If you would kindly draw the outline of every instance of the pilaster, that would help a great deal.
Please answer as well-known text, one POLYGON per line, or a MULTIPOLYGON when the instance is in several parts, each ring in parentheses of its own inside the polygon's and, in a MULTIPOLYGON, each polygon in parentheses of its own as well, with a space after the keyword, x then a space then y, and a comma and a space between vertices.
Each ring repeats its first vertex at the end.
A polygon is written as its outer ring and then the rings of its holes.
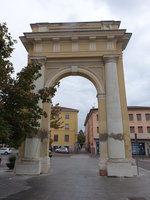
POLYGON ((105 66, 106 88, 106 103, 107 119, 108 141, 108 151, 109 153, 107 163, 107 175, 110 176, 118 176, 116 177, 122 176, 131 177, 135 175, 137 175, 136 165, 134 164, 132 160, 128 159, 125 158, 125 147, 124 142, 123 123, 121 109, 120 97, 118 79, 118 74, 117 67, 119 55, 108 55, 103 57, 105 62, 105 66))
POLYGON ((107 56, 104 56, 105 66, 106 87, 106 97, 107 117, 108 137, 108 141, 109 147, 108 145, 109 153, 109 158, 125 158, 125 153, 124 142, 123 133, 122 116, 121 111, 120 98, 118 82, 117 65, 118 57, 120 56, 116 55, 109 56, 111 55, 107 56), (118 150, 119 148, 119 152, 118 150))
POLYGON ((97 94, 98 106, 98 110, 99 126, 99 132, 100 148, 100 152, 99 169, 99 175, 102 176, 107 176, 107 168, 108 152, 108 140, 107 127, 107 123, 106 106, 106 101, 105 94, 97 94))
MULTIPOLYGON (((25 142, 23 143, 19 149, 19 157, 16 163, 15 169, 15 173, 18 174, 33 174, 37 175, 41 173, 48 173, 48 172, 50 168, 49 147, 49 140, 50 120, 50 104, 48 103, 44 103, 43 105, 42 101, 39 101, 39 105, 43 110, 47 112, 48 116, 47 118, 42 117, 39 121, 40 125, 41 132, 43 131, 47 131, 47 137, 42 138, 42 139, 37 137, 31 138, 26 138, 25 142)), ((45 82, 46 68, 45 63, 45 59, 37 58, 39 59, 34 58, 34 60, 35 60, 42 64, 42 66, 39 72, 41 75, 35 82, 36 87, 35 88, 35 94, 39 90, 43 88, 44 88, 45 82)), ((30 60, 33 61, 33 60, 30 56, 30 60)))

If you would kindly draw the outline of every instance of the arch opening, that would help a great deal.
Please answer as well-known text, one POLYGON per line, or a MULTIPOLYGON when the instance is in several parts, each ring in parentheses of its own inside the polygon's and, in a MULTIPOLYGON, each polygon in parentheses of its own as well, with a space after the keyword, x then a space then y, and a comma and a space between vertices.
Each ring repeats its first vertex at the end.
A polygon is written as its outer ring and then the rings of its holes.
MULTIPOLYGON (((95 89, 97 94, 94 96, 96 97, 100 94, 105 94, 104 90, 104 86, 101 77, 98 78, 95 74, 86 69, 81 68, 77 68, 75 72, 72 68, 66 68, 56 73, 53 77, 48 79, 46 83, 46 86, 53 86, 59 81, 67 77, 72 77, 72 76, 85 78, 86 79, 93 85, 95 89)), ((96 105, 98 108, 98 102, 97 99, 94 103, 94 105, 91 105, 91 107, 87 106, 86 112, 84 112, 84 116, 83 118, 83 114, 82 116, 82 120, 83 126, 86 118, 87 113, 96 105), (84 122, 83 119, 84 118, 84 122)), ((99 149, 98 147, 96 148, 96 142, 95 145, 95 150, 99 152, 99 149), (98 150, 96 150, 97 148, 98 150)), ((97 138, 98 142, 99 140, 99 135, 97 138)), ((98 146, 99 146, 99 142, 97 145, 98 146)), ((86 93, 86 89, 84 92, 86 93)), ((59 103, 61 102, 57 102, 55 103, 59 103)), ((75 107, 73 106, 72 106, 70 107, 75 107)), ((85 129, 84 127, 83 130, 85 129)), ((78 110, 78 107, 77 108, 78 110)), ((93 148, 94 150, 94 147, 93 148)))
MULTIPOLYGON (((86 78, 85 77, 77 76, 73 76, 71 75, 64 78, 60 79, 60 87, 57 92, 55 97, 53 99, 53 105, 55 105, 59 103, 58 107, 63 110, 62 111, 63 115, 64 115, 64 108, 67 115, 72 114, 67 111, 67 107, 69 111, 69 108, 79 110, 77 118, 77 127, 76 125, 77 133, 79 133, 81 129, 84 133, 85 131, 85 122, 87 115, 91 109, 97 108, 98 104, 96 96, 97 92, 96 88, 92 82, 86 78), (71 85, 69 85, 70 83, 71 81, 71 85)), ((76 140, 77 145, 69 144, 69 142, 66 143, 64 142, 65 134, 68 134, 70 139, 71 139, 71 132, 73 129, 65 131, 64 127, 60 130, 52 130, 51 133, 51 139, 54 141, 54 134, 58 138, 57 142, 53 142, 52 146, 52 150, 54 153, 56 149, 62 146, 68 148, 70 153, 72 152, 72 151, 76 153, 81 151, 77 148, 79 144, 76 140), (58 143, 61 139, 62 144, 58 143)), ((90 145, 84 144, 84 148, 82 150, 86 149, 87 151, 97 155, 99 154, 99 133, 95 132, 95 137, 93 138, 93 142, 91 142, 90 147, 92 144, 92 151, 90 151, 90 148, 86 148, 90 145)), ((70 117, 70 121, 65 119, 64 120, 64 116, 63 117, 64 121, 64 125, 65 127, 65 123, 69 124, 75 123, 76 120, 70 117)), ((97 127, 98 129, 98 124, 97 127)))
POLYGON ((96 95, 97 95, 97 91, 93 83, 86 78, 79 76, 68 76, 66 77, 61 79, 60 82, 60 86, 57 91, 55 96, 52 98, 53 105, 56 105, 58 102, 60 106, 61 106, 78 109, 79 110, 78 117, 78 130, 83 129, 84 129, 84 124, 85 118, 87 114, 92 107, 97 107, 98 105, 96 95))
POLYGON ((103 82, 101 77, 97 78, 95 74, 92 73, 88 70, 82 68, 78 68, 77 71, 74 72, 71 68, 67 68, 69 69, 64 69, 59 72, 52 78, 48 78, 47 82, 46 80, 46 85, 47 87, 52 86, 54 86, 57 82, 66 77, 71 76, 78 76, 86 78, 90 81, 92 82, 95 87, 97 91, 97 94, 103 94, 105 93, 104 88, 103 82))

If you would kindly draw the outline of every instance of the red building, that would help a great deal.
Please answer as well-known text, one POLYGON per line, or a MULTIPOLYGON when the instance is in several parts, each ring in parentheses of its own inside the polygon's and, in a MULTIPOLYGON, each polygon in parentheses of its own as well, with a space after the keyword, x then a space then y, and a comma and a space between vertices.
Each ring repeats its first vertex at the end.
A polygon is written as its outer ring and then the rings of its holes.
POLYGON ((130 134, 132 149, 132 153, 135 154, 146 155, 150 155, 150 107, 134 106, 128 106, 129 123, 130 129, 130 134), (137 134, 137 138, 138 144, 136 144, 135 137, 135 133, 137 134))
POLYGON ((98 109, 96 108, 92 108, 87 115, 85 121, 84 125, 85 127, 85 135, 86 139, 85 141, 86 149, 87 151, 92 153, 93 154, 99 154, 99 132, 98 115, 98 109))
MULTIPOLYGON (((136 106, 128 106, 129 124, 130 130, 130 134, 132 150, 133 155, 137 154, 142 155, 150 155, 150 107, 136 106), (137 137, 137 142, 135 139, 135 133, 137 137)), ((99 133, 98 114, 98 109, 96 108, 92 108, 87 115, 85 120, 84 127, 85 125, 86 147, 87 151, 91 152, 93 154, 99 154, 99 133)))

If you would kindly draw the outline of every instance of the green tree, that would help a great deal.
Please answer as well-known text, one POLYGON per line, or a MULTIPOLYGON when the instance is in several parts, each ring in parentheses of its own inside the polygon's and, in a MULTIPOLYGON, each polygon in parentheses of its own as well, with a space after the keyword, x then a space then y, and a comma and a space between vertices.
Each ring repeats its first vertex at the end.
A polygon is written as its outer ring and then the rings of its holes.
POLYGON ((41 68, 41 65, 37 63, 33 63, 24 68, 17 74, 16 78, 12 78, 12 76, 14 69, 12 64, 9 59, 13 50, 13 47, 15 42, 12 38, 7 29, 6 24, 0 24, 0 111, 1 109, 0 116, 0 143, 2 142, 4 143, 8 141, 11 146, 18 147, 25 138, 33 136, 37 134, 39 130, 40 125, 39 120, 42 116, 47 117, 47 113, 42 110, 39 106, 39 101, 51 103, 51 98, 55 95, 56 89, 59 84, 54 87, 45 88, 38 90, 40 91, 35 92, 35 82, 41 75, 39 72, 41 68))
POLYGON ((63 124, 62 126, 63 123, 61 115, 60 117, 61 109, 58 105, 58 104, 54 106, 52 104, 51 111, 51 116, 50 123, 50 127, 56 129, 63 128, 63 124))
POLYGON ((13 47, 16 41, 12 39, 12 38, 9 32, 8 34, 8 29, 5 22, 4 24, 0 24, 0 143, 6 143, 9 141, 9 137, 11 133, 12 135, 12 127, 4 116, 4 115, 8 115, 5 111, 6 100, 9 92, 11 89, 13 85, 13 79, 11 76, 14 70, 12 63, 10 61, 11 54, 13 51, 13 47))
POLYGON ((81 129, 78 134, 78 144, 80 144, 82 146, 85 142, 85 135, 83 131, 81 129))
MULTIPOLYGON (((52 104, 51 111, 50 126, 50 128, 59 129, 59 128, 63 128, 63 123, 61 115, 60 117, 61 110, 59 106, 58 105, 60 104, 56 104, 54 107, 52 104)), ((49 146, 51 150, 52 148, 53 139, 51 137, 51 132, 50 135, 50 139, 49 146)))

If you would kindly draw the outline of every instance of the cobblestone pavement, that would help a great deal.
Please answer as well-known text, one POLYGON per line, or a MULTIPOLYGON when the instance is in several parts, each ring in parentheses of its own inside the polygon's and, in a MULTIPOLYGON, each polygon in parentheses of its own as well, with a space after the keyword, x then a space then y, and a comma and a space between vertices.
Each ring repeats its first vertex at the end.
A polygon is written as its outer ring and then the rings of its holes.
POLYGON ((140 168, 140 176, 132 178, 116 178, 100 177, 98 174, 98 158, 90 156, 86 154, 77 154, 75 155, 53 156, 51 160, 51 170, 50 174, 33 177, 25 176, 15 176, 12 172, 8 172, 4 169, 0 168, 0 199, 11 200, 86 200, 128 200, 129 197, 142 197, 146 199, 146 200, 150 200, 150 171, 140 168))

